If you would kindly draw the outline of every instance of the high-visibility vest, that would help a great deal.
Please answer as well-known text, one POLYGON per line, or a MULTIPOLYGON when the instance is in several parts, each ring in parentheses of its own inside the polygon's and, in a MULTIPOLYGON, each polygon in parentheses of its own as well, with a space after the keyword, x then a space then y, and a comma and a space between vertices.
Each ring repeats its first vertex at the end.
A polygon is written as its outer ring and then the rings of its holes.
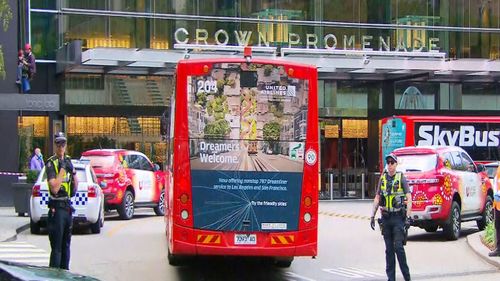
POLYGON ((496 175, 494 179, 493 186, 494 197, 494 201, 493 205, 496 210, 500 211, 500 165, 497 169, 497 171, 496 175))
MULTIPOLYGON (((61 183, 61 187, 65 192, 66 190, 67 197, 62 197, 65 199, 69 198, 70 194, 70 192, 72 177, 70 177, 70 173, 67 171, 65 171, 64 181, 61 183)), ((58 163, 59 159, 54 155, 49 158, 48 161, 51 161, 54 167, 56 175, 57 176, 59 172, 58 169, 58 163)), ((50 197, 55 200, 59 200, 62 198, 60 197, 55 197, 58 195, 53 195, 51 191, 50 193, 50 197)), ((65 156, 65 158, 70 158, 66 156, 65 156)))
POLYGON ((386 202, 385 206, 381 206, 381 211, 392 212, 399 212, 401 209, 401 207, 397 208, 394 207, 395 198, 404 197, 405 195, 403 188, 401 178, 402 180, 402 173, 397 172, 394 177, 391 186, 388 186, 387 174, 385 172, 381 178, 381 190, 382 194, 385 198, 386 202), (394 192, 394 183, 397 183, 397 188, 394 192))

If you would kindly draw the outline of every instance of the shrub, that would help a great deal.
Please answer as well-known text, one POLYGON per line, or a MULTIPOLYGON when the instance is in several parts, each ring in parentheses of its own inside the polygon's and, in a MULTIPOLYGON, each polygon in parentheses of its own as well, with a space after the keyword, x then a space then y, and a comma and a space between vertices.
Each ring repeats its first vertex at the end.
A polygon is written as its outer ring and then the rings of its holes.
POLYGON ((27 170, 26 175, 26 182, 29 183, 35 183, 38 177, 39 171, 37 170, 27 170))
POLYGON ((490 223, 488 223, 486 227, 484 236, 483 237, 483 241, 486 246, 491 249, 493 249, 495 246, 495 230, 494 225, 491 221, 490 223))

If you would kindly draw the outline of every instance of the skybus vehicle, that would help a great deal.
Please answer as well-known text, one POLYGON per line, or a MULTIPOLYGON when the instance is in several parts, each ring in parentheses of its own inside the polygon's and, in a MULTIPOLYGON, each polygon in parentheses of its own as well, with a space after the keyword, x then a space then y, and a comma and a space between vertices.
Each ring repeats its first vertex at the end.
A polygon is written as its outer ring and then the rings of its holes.
POLYGON ((383 156, 388 154, 398 148, 408 146, 458 146, 465 150, 475 162, 486 163, 500 160, 500 117, 474 116, 475 117, 455 116, 393 116, 382 119, 382 126, 380 138, 381 154, 379 158, 380 162, 380 167, 383 167, 383 156))
POLYGON ((289 267, 295 256, 317 256, 318 210, 318 127, 317 72, 316 67, 270 59, 252 59, 248 57, 195 60, 182 60, 178 63, 176 75, 176 91, 171 100, 170 115, 170 124, 166 130, 167 138, 167 163, 169 174, 165 216, 169 263, 174 266, 184 263, 187 256, 246 256, 269 258, 279 267, 289 267), (303 158, 290 159, 289 154, 291 144, 302 143, 305 153, 303 158), (273 148, 273 154, 259 153, 255 155, 249 150, 257 146, 273 148))

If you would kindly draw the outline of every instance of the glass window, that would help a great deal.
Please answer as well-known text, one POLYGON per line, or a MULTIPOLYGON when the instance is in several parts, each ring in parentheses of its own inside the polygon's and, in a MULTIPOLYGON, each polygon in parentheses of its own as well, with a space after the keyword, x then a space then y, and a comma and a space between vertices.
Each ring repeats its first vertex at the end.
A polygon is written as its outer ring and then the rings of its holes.
POLYGON ((465 168, 463 164, 462 159, 460 156, 460 152, 456 151, 452 151, 451 154, 453 160, 452 167, 453 170, 458 170, 462 171, 466 169, 465 168))
POLYGON ((31 40, 32 50, 35 55, 36 59, 55 59, 55 52, 57 48, 57 25, 58 19, 55 14, 41 13, 32 13, 31 34, 31 40))
POLYGON ((462 152, 461 153, 462 162, 466 170, 470 172, 476 172, 476 168, 473 161, 472 160, 466 153, 462 152))
POLYGON ((149 171, 153 171, 153 167, 151 163, 143 156, 138 156, 140 163, 141 170, 149 171))
POLYGON ((448 169, 452 169, 452 168, 454 164, 452 155, 448 152, 447 152, 441 155, 443 162, 444 166, 448 168, 448 169))
POLYGON ((394 94, 395 100, 395 109, 402 109, 425 110, 431 110, 435 109, 435 97, 439 89, 438 84, 432 83, 420 83, 405 81, 395 82, 395 90, 394 94))
POLYGON ((462 87, 461 98, 461 102, 462 110, 500 110, 500 98, 498 86, 493 83, 463 83, 462 87))
POLYGON ((86 171, 85 169, 78 169, 80 168, 76 169, 76 177, 79 183, 80 182, 88 182, 86 171))
MULTIPOLYGON (((36 9, 44 9, 55 10, 56 8, 56 3, 59 1, 49 0, 31 0, 30 3, 31 8, 36 9)), ((97 1, 99 0, 95 0, 97 1)))
POLYGON ((109 169, 113 167, 115 159, 115 156, 102 156, 94 155, 90 155, 88 156, 81 156, 82 160, 90 160, 91 166, 94 168, 105 169, 109 169))
POLYGON ((404 172, 421 172, 430 171, 435 169, 437 164, 437 158, 435 154, 426 154, 422 155, 408 155, 398 156, 398 163, 397 170, 404 172))

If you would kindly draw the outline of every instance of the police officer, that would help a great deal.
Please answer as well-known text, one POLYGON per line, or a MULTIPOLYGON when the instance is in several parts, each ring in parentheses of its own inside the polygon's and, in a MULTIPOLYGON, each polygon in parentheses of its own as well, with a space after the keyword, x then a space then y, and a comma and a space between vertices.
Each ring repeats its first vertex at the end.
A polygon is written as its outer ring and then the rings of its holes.
POLYGON ((70 196, 74 195, 77 184, 74 167, 69 156, 65 154, 67 140, 63 133, 59 132, 54 137, 56 148, 55 154, 48 159, 46 163, 47 179, 49 185, 50 191, 48 219, 48 231, 51 248, 50 261, 49 266, 69 270, 70 249, 72 226, 72 208, 70 202, 70 196))
POLYGON ((386 256, 386 273, 389 281, 395 280, 395 254, 398 260, 401 271, 405 280, 410 280, 410 274, 403 243, 405 235, 405 226, 410 220, 406 217, 411 215, 411 195, 405 176, 400 172, 396 172, 397 163, 397 159, 396 155, 391 153, 385 157, 387 169, 383 174, 380 179, 373 204, 373 208, 370 225, 373 230, 375 229, 375 220, 374 218, 379 207, 382 214, 380 225, 384 239, 386 248, 385 252, 386 256), (405 213, 403 204, 407 204, 407 209, 405 213))

